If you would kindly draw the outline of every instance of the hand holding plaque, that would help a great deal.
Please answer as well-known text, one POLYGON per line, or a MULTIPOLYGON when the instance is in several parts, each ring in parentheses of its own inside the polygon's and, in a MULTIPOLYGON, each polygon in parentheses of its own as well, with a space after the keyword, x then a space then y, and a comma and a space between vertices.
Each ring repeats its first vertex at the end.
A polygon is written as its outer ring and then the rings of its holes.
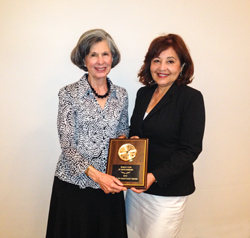
POLYGON ((148 147, 148 139, 144 139, 110 139, 108 158, 107 169, 107 173, 117 178, 123 183, 125 187, 129 188, 133 187, 140 188, 146 188, 147 165, 148 147))

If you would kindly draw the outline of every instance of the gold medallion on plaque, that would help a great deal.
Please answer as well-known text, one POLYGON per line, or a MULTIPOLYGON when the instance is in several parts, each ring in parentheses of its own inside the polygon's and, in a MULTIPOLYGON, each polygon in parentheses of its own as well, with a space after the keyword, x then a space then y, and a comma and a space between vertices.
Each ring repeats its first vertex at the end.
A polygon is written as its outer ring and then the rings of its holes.
POLYGON ((121 160, 129 162, 134 161, 132 160, 136 157, 137 151, 137 150, 134 145, 133 145, 129 143, 125 144, 124 144, 119 148, 118 153, 119 156, 121 160))

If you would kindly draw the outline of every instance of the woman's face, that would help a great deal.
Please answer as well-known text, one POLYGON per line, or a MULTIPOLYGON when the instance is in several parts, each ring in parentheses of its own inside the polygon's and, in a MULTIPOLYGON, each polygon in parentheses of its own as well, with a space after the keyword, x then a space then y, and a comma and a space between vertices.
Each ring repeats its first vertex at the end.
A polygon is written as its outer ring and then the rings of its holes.
POLYGON ((90 48, 90 52, 89 53, 85 58, 85 64, 88 70, 89 74, 89 78, 90 80, 94 79, 95 80, 102 79, 106 79, 107 76, 111 69, 112 63, 112 55, 109 47, 106 41, 102 41, 95 44, 90 48))
POLYGON ((168 49, 161 52, 159 56, 153 59, 152 58, 150 69, 153 80, 157 83, 159 87, 169 87, 175 82, 179 75, 181 71, 181 64, 179 59, 178 56, 173 48, 168 48, 168 49))

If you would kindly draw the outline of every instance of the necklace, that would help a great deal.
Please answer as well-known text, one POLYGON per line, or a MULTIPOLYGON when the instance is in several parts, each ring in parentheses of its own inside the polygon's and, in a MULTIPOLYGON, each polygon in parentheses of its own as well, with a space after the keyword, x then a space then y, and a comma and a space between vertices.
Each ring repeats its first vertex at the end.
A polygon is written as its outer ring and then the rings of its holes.
POLYGON ((107 86, 108 90, 106 94, 102 95, 99 95, 95 90, 90 84, 89 82, 88 82, 92 91, 95 95, 97 97, 102 99, 108 96, 110 92, 110 83, 107 79, 107 86))

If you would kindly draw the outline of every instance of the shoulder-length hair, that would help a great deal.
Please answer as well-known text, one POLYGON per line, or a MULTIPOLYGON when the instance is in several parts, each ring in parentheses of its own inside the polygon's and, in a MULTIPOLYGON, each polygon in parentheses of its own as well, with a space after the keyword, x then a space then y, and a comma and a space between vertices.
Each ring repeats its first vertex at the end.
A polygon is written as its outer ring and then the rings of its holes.
POLYGON ((168 49, 169 48, 173 48, 177 54, 179 58, 180 62, 183 67, 182 72, 176 80, 177 84, 187 84, 191 83, 193 79, 194 67, 193 62, 186 45, 182 38, 178 35, 174 34, 169 34, 167 35, 161 36, 156 38, 152 41, 150 45, 147 53, 144 60, 144 63, 141 68, 138 74, 139 80, 142 83, 147 86, 149 86, 155 84, 155 82, 152 77, 150 70, 151 62, 154 58, 159 56, 161 52, 168 49))
POLYGON ((88 70, 85 64, 85 58, 89 53, 92 46, 97 43, 103 41, 107 41, 107 43, 110 49, 113 59, 112 65, 111 68, 115 67, 120 61, 121 57, 119 50, 111 36, 108 33, 101 29, 93 29, 84 33, 80 38, 77 44, 71 53, 71 61, 77 66, 85 71, 89 71, 88 70))

